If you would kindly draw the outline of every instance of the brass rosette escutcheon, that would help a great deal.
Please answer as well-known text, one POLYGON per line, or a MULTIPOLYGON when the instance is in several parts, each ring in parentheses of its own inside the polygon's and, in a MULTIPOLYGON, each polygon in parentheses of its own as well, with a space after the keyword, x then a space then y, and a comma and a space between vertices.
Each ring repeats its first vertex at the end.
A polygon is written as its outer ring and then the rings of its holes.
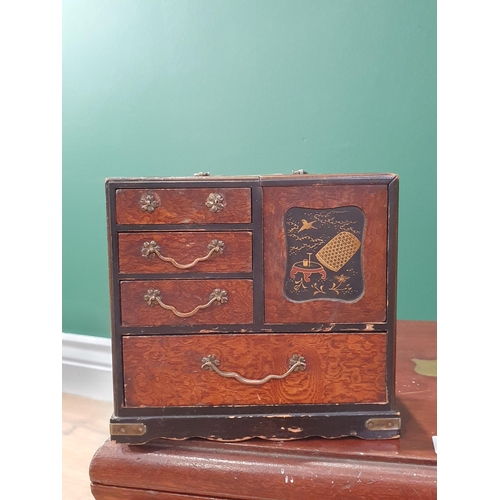
POLYGON ((226 206, 226 202, 221 194, 213 193, 211 193, 208 197, 205 203, 205 204, 209 209, 212 212, 216 213, 222 211, 226 206))
POLYGON ((160 206, 160 202, 158 198, 152 192, 148 192, 143 194, 140 200, 140 205, 142 210, 151 213, 157 208, 160 206))

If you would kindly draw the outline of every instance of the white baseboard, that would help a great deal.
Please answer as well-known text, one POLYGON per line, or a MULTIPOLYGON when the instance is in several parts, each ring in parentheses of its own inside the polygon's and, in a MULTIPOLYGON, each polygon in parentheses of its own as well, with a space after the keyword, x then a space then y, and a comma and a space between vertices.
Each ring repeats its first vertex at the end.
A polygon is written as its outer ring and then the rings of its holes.
POLYGON ((111 339, 92 336, 62 333, 62 392, 98 400, 112 402, 113 398, 112 373, 111 339))

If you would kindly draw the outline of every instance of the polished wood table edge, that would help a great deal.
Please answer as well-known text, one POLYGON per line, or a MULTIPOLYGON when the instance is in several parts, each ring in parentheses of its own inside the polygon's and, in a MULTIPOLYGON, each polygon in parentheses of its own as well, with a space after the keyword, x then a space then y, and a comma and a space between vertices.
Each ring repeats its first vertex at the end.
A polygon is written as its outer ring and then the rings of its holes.
MULTIPOLYGON (((135 447, 112 442, 108 442, 91 466, 90 475, 93 493, 107 492, 106 487, 114 488, 118 486, 124 490, 120 493, 147 490, 158 492, 194 495, 198 497, 243 499, 260 498, 302 498, 300 492, 309 494, 305 498, 318 498, 340 490, 339 498, 345 498, 347 494, 346 488, 353 488, 363 497, 362 492, 372 494, 376 491, 383 494, 383 498, 392 499, 434 498, 437 481, 437 467, 429 465, 349 459, 322 456, 314 457, 291 453, 237 453, 225 447, 217 449, 182 446, 174 446, 166 453, 164 447, 151 445, 135 447), (295 485, 294 491, 287 494, 283 491, 289 481, 295 485), (242 491, 238 488, 244 483, 246 488, 242 491)), ((137 499, 150 497, 142 494, 130 497, 137 499)), ((115 498, 107 496, 96 496, 96 498, 115 498)))

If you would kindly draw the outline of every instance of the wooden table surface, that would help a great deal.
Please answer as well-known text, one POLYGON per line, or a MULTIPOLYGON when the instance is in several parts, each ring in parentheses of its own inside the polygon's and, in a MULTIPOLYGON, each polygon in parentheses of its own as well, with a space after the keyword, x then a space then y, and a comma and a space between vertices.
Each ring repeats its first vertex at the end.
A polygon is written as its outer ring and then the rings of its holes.
POLYGON ((157 440, 142 446, 129 446, 107 440, 96 453, 90 465, 91 490, 97 500, 125 499, 146 500, 151 498, 176 500, 192 498, 245 499, 297 499, 334 498, 430 499, 437 497, 436 474, 437 457, 431 440, 436 433, 436 378, 433 373, 436 357, 436 322, 399 321, 397 335, 396 380, 397 406, 401 413, 402 430, 400 439, 372 441, 351 437, 331 440, 318 438, 290 441, 267 441, 256 439, 234 443, 225 443, 194 439, 182 441, 157 440))

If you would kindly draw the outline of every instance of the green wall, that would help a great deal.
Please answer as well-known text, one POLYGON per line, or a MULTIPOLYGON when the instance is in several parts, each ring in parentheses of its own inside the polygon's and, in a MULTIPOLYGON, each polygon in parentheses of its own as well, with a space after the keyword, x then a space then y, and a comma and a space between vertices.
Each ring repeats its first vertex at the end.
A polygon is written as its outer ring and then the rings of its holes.
POLYGON ((400 174, 400 206, 398 298, 398 319, 436 320, 436 2, 428 0, 81 0, 63 0, 63 332, 108 337, 110 332, 104 178, 116 176, 185 176, 201 170, 217 175, 287 173, 302 167, 311 173, 394 172, 400 174))

